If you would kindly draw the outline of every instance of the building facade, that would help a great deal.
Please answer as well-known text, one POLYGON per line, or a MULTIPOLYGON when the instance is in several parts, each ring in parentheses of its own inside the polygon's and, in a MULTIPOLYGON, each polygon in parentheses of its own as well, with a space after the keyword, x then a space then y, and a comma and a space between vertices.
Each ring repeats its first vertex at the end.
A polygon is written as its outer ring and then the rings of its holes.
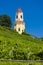
POLYGON ((21 9, 18 9, 16 13, 15 19, 14 28, 19 34, 22 34, 23 33, 25 29, 25 25, 23 15, 23 13, 21 9))

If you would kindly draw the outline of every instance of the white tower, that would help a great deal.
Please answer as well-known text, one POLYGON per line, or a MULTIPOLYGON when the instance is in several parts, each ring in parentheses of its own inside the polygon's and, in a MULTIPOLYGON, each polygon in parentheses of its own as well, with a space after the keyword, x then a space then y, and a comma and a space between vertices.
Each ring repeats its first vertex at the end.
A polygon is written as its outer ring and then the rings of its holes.
POLYGON ((23 13, 21 9, 18 9, 16 13, 15 21, 14 28, 19 34, 23 34, 21 33, 24 32, 25 28, 25 25, 23 17, 23 13))

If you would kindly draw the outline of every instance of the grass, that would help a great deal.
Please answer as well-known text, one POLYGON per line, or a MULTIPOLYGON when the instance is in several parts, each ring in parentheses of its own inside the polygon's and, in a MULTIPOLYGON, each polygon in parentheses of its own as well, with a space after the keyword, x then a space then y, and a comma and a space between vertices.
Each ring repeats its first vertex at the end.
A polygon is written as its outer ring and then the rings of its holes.
MULTIPOLYGON (((20 60, 43 60, 43 38, 41 39, 42 38, 38 38, 26 33, 24 33, 21 35, 20 35, 15 31, 14 30, 9 28, 3 27, 0 26, 0 59, 7 59, 20 60)), ((0 62, 1 64, 0 65, 4 63, 6 63, 4 65, 6 64, 7 65, 7 63, 10 63, 12 65, 12 62, 0 62)), ((17 64, 20 65, 20 63, 13 62, 16 63, 15 65, 17 64)), ((27 63, 25 63, 24 64, 25 65, 27 65, 27 63)), ((21 65, 22 65, 23 65, 23 64, 22 62, 22 64, 21 65)), ((40 63, 38 64, 40 65, 40 63)), ((30 65, 31 65, 31 64, 30 63, 30 65)), ((33 65, 34 65, 34 64, 33 63, 33 65)))
POLYGON ((43 63, 39 62, 33 62, 35 63, 31 62, 4 62, 6 61, 2 62, 1 60, 0 65, 43 65, 43 63))

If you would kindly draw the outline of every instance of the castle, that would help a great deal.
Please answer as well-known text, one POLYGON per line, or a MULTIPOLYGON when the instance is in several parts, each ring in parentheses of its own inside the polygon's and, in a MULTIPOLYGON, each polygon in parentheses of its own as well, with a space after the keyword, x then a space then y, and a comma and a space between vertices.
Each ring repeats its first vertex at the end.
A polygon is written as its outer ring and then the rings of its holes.
POLYGON ((14 29, 20 34, 22 34, 23 33, 25 29, 25 25, 23 15, 23 13, 21 9, 18 9, 16 12, 15 21, 14 25, 14 29))

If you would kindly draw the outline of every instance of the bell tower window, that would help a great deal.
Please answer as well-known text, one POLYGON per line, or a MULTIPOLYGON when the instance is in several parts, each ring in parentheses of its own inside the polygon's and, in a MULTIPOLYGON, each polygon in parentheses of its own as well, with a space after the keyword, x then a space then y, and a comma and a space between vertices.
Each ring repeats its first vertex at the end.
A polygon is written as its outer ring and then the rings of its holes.
POLYGON ((22 14, 21 17, 22 19, 22 14))
POLYGON ((18 18, 18 15, 16 15, 16 18, 18 18))

